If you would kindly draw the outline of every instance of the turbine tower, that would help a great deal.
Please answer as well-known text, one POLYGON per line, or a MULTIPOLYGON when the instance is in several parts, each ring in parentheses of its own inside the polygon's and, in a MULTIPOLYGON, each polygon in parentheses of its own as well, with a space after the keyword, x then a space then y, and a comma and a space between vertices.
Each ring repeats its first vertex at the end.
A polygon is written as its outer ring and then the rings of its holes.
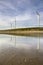
POLYGON ((40 15, 38 11, 36 11, 36 13, 38 17, 39 29, 40 27, 40 15))
POLYGON ((15 30, 16 28, 16 17, 15 19, 15 30))
MULTIPOLYGON (((10 22, 11 30, 12 28, 12 23, 10 22)), ((12 36, 11 34, 11 39, 10 39, 12 42, 12 36)))

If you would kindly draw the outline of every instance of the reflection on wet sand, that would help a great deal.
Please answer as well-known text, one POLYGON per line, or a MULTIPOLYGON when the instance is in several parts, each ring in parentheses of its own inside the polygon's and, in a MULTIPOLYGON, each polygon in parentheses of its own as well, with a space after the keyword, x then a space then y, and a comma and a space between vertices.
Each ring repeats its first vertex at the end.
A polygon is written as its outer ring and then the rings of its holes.
POLYGON ((40 52, 40 54, 38 51, 34 50, 30 50, 28 51, 16 49, 12 48, 14 49, 10 48, 12 49, 7 49, 3 52, 1 52, 0 57, 0 65, 42 65, 43 63, 42 59, 43 61, 43 53, 40 52))
POLYGON ((40 46, 40 50, 38 49, 37 51, 37 48, 38 38, 32 37, 24 37, 12 36, 12 38, 11 40, 11 36, 7 36, 1 35, 0 38, 1 39, 0 42, 0 65, 43 65, 43 50, 42 52, 43 48, 43 43, 42 45, 43 41, 43 38, 40 39, 40 44, 41 42, 40 46))

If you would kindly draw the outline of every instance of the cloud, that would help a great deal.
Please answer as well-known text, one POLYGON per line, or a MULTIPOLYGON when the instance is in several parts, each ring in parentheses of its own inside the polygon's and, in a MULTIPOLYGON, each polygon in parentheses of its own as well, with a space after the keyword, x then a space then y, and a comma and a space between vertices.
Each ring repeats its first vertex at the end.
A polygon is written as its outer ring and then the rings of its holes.
POLYGON ((18 22, 19 21, 26 21, 31 19, 31 15, 27 14, 23 14, 23 15, 16 16, 18 22))
POLYGON ((1 17, 0 21, 7 22, 11 22, 15 20, 15 17, 17 21, 23 21, 30 20, 31 19, 31 15, 25 13, 25 14, 20 15, 12 17, 10 16, 4 16, 0 15, 0 19, 1 17))
POLYGON ((3 1, 0 1, 0 5, 4 6, 2 7, 5 8, 3 7, 8 8, 15 9, 13 5, 11 3, 3 1))
POLYGON ((37 21, 36 23, 37 20, 36 11, 39 11, 40 13, 41 18, 40 21, 41 19, 41 24, 43 24, 43 0, 0 0, 0 26, 4 26, 4 29, 7 25, 7 27, 11 27, 10 24, 11 23, 15 23, 15 17, 16 19, 17 23, 16 21, 18 28, 19 26, 23 27, 25 23, 25 26, 32 26, 37 24, 38 25, 37 21), (20 23, 21 23, 21 24, 20 25, 20 23))

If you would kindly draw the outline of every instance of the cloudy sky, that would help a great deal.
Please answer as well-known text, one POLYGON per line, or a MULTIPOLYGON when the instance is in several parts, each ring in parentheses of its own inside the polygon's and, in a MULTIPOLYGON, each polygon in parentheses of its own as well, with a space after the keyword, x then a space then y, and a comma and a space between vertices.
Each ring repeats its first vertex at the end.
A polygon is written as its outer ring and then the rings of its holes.
POLYGON ((16 27, 31 27, 38 26, 39 25, 38 22, 39 24, 38 20, 38 16, 36 12, 37 10, 40 15, 40 27, 41 26, 43 26, 43 0, 0 0, 0 29, 4 29, 11 28, 11 24, 12 24, 12 28, 15 28, 15 17, 16 19, 16 27))

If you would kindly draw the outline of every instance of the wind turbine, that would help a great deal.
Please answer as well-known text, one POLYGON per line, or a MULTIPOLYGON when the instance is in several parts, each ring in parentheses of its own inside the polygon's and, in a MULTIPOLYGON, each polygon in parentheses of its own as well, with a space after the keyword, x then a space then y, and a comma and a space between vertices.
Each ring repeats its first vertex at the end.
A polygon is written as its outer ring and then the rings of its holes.
POLYGON ((40 27, 40 15, 38 11, 36 11, 36 13, 38 17, 39 29, 40 27))
POLYGON ((12 23, 10 22, 11 30, 12 28, 12 23))
MULTIPOLYGON (((38 17, 38 21, 39 25, 38 25, 40 29, 40 15, 38 11, 36 11, 36 13, 38 17)), ((40 48, 40 31, 39 33, 39 41, 37 47, 38 51, 40 48)))

